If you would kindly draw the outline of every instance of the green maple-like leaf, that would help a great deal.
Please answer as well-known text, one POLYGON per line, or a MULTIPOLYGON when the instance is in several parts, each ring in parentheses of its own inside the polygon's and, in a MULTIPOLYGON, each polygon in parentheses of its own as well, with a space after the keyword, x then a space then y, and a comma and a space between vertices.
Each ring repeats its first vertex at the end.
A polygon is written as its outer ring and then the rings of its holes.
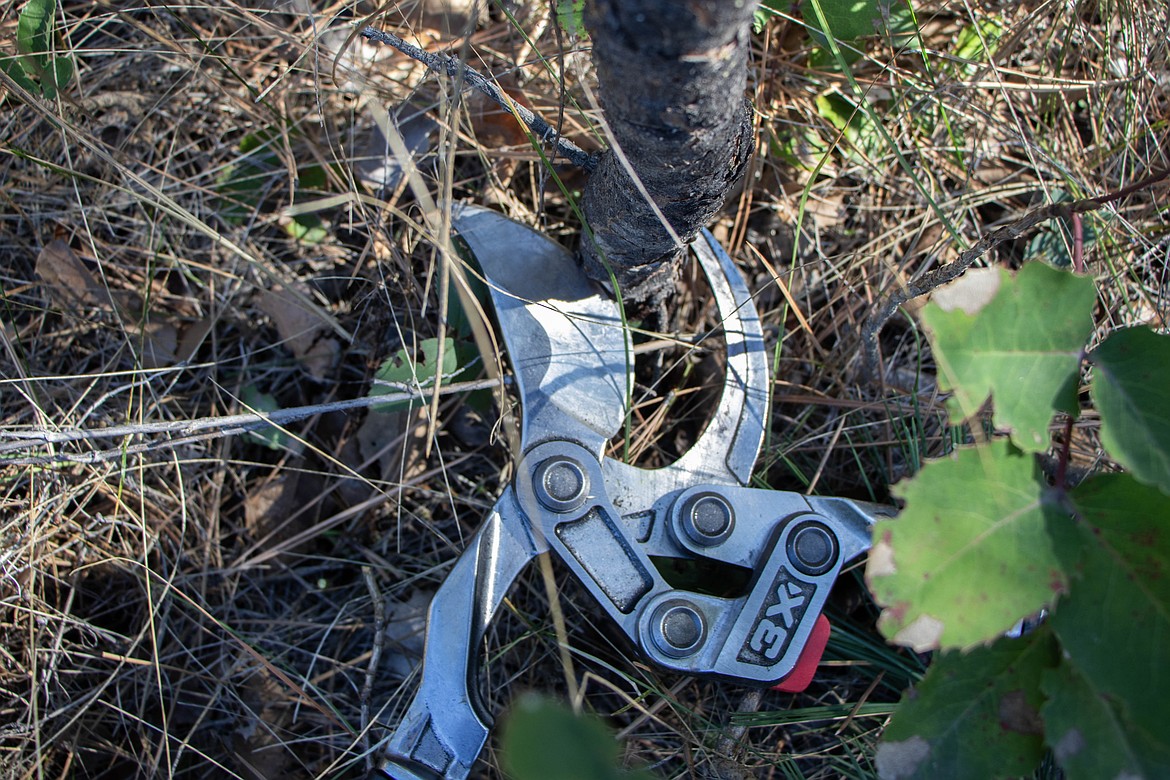
POLYGON ((1021 619, 1038 611, 1066 589, 1066 579, 1046 531, 1045 514, 1062 511, 1051 504, 1034 460, 1002 440, 984 447, 960 449, 949 458, 927 463, 915 477, 896 486, 894 492, 907 503, 900 517, 875 524, 866 578, 877 603, 885 607, 877 625, 893 641, 921 651, 937 648, 966 648, 993 640, 1021 619))
POLYGON ((1001 639, 994 644, 964 653, 952 651, 938 656, 919 685, 904 697, 883 736, 874 760, 882 780, 906 780, 913 778, 958 780, 1029 776, 1043 755, 1042 724, 1039 711, 1043 698, 1039 689, 1042 673, 1056 664, 1059 650, 1049 631, 1043 629, 1019 639, 1001 639))
POLYGON ((1146 328, 1132 328, 1114 333, 1089 355, 1094 367, 1091 391, 1094 402, 1101 416, 1101 438, 1108 452, 1140 481, 1170 493, 1170 337, 1156 334, 1146 328))
POLYGON ((1096 292, 1092 279, 1053 269, 1039 262, 1025 265, 1014 278, 1006 270, 971 272, 948 291, 936 293, 935 301, 923 308, 922 319, 930 333, 933 351, 940 374, 940 387, 954 393, 947 405, 953 421, 959 422, 977 413, 991 395, 994 401, 995 424, 1010 430, 1017 446, 1028 452, 1044 451, 1049 445, 1048 427, 1055 410, 1076 411, 1075 381, 1085 344, 1093 329, 1091 314, 1096 292))
MULTIPOLYGON (((1170 713, 1170 513, 1170 497, 1124 473, 1093 478, 1070 492, 1077 519, 1050 518, 1049 526, 1057 554, 1071 575, 1070 593, 1057 604, 1050 622, 1062 645, 1066 663, 1074 667, 1098 701, 1079 725, 1069 717, 1053 726, 1061 728, 1050 736, 1055 750, 1065 738, 1064 753, 1071 756, 1080 754, 1070 748, 1078 738, 1066 736, 1072 727, 1080 730, 1079 738, 1089 744, 1087 732, 1096 720, 1115 718, 1128 733, 1128 744, 1112 746, 1113 755, 1093 757, 1093 761, 1110 759, 1119 767, 1130 761, 1123 753, 1130 750, 1150 777, 1170 777, 1170 731, 1165 727, 1170 713)), ((1092 741, 1105 738, 1097 733, 1092 741)))
MULTIPOLYGON (((841 41, 854 41, 862 37, 876 34, 884 27, 882 3, 877 0, 813 0, 804 14, 810 35, 822 45, 826 43, 828 34, 841 41)), ((889 12, 888 2, 884 11, 889 12)))
MULTIPOLYGON (((371 387, 369 395, 374 396, 405 392, 432 387, 439 365, 439 341, 436 337, 419 341, 420 359, 416 360, 408 349, 403 348, 385 361, 375 374, 376 383, 371 387)), ((444 342, 440 375, 451 379, 460 372, 459 356, 454 339, 446 338, 444 342)), ((420 405, 420 401, 403 400, 376 406, 377 411, 385 413, 404 410, 420 405)))
POLYGON ((528 693, 517 701, 503 729, 501 744, 504 765, 510 778, 514 780, 650 780, 650 775, 640 772, 628 772, 619 768, 620 744, 602 722, 594 716, 576 714, 566 707, 546 698, 528 693))
POLYGON ((1096 780, 1100 778, 1160 778, 1170 776, 1170 754, 1166 753, 1165 745, 1150 744, 1148 733, 1133 722, 1121 706, 1069 663, 1062 663, 1056 668, 1043 672, 1041 688, 1047 699, 1040 711, 1045 725, 1046 742, 1069 780, 1096 780))

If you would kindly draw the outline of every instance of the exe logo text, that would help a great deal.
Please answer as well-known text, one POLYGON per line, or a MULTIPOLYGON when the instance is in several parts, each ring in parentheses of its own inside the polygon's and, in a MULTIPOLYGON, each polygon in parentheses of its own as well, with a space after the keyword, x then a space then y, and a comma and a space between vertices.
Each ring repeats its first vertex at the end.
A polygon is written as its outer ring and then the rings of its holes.
POLYGON ((739 660, 761 664, 766 664, 779 658, 788 644, 789 637, 801 620, 814 587, 788 579, 786 570, 781 569, 772 594, 766 601, 759 615, 755 626, 739 654, 739 660))

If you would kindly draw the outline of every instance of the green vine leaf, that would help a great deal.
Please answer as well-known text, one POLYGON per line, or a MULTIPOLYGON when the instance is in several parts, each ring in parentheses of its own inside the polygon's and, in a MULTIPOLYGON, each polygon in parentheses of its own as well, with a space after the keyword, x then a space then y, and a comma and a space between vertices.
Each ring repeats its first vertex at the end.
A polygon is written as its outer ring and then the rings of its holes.
POLYGON ((873 529, 874 546, 869 555, 866 578, 876 602, 884 608, 877 626, 894 643, 906 645, 920 652, 936 648, 967 648, 994 640, 1018 621, 1038 611, 1066 589, 1066 578, 1046 532, 1046 514, 1062 512, 1049 501, 1036 462, 1002 439, 984 447, 960 449, 948 458, 927 463, 915 477, 896 486, 893 492, 907 503, 899 518, 878 522, 873 529))
POLYGON ((556 13, 557 21, 563 31, 569 36, 582 36, 586 34, 583 17, 584 9, 584 0, 556 0, 556 13))
MULTIPOLYGON (((819 9, 824 19, 824 23, 816 13, 805 12, 805 19, 811 37, 822 45, 826 45, 829 33, 839 41, 854 41, 862 37, 877 34, 883 27, 883 4, 876 0, 819 0, 819 9)), ((885 3, 885 12, 889 13, 889 4, 885 3)))
POLYGON ((1100 778, 1158 778, 1170 776, 1170 755, 1157 756, 1158 746, 1149 744, 1149 739, 1116 702, 1096 688, 1091 680, 1066 663, 1043 673, 1041 690, 1048 698, 1041 710, 1048 744, 1068 780, 1096 780, 1100 778))
POLYGON ((599 719, 593 716, 579 715, 559 703, 535 694, 525 694, 518 699, 504 727, 501 739, 503 762, 508 776, 514 780, 651 780, 647 773, 623 771, 620 767, 620 744, 599 719))
POLYGON ((24 56, 22 63, 31 78, 38 78, 49 65, 50 35, 52 24, 52 15, 56 6, 56 0, 29 0, 19 15, 17 30, 17 49, 24 56))
POLYGON ((61 89, 65 88, 73 78, 73 62, 65 57, 53 57, 49 67, 43 72, 40 87, 42 95, 46 98, 53 99, 61 89))
POLYGON ((1007 30, 1001 15, 983 17, 976 23, 965 26, 958 34, 952 56, 957 60, 967 61, 962 71, 969 73, 973 73, 986 62, 990 61, 998 50, 998 45, 1007 30))
POLYGON ((994 399, 996 424, 1011 430, 1013 442, 1026 452, 1045 451, 1049 445, 1048 427, 1055 410, 1076 412, 1076 380, 1083 348, 1094 328, 1091 314, 1096 294, 1092 279, 1057 270, 1038 262, 1025 265, 1014 278, 1004 270, 970 271, 954 284, 937 291, 921 317, 932 337, 931 342, 940 373, 940 386, 954 395, 947 403, 952 421, 959 422, 976 414, 991 395, 994 399))
MULTIPOLYGON (((283 429, 274 425, 268 425, 247 432, 246 436, 253 441, 273 450, 283 450, 294 446, 295 440, 283 429)), ((261 391, 254 385, 250 384, 244 387, 241 394, 241 400, 245 407, 254 412, 269 414, 280 410, 281 406, 275 396, 261 391)))
MULTIPOLYGON (((410 350, 403 348, 386 360, 375 373, 375 383, 368 392, 371 397, 425 389, 433 386, 436 369, 440 369, 439 358, 439 341, 436 337, 420 340, 418 347, 422 358, 416 359, 410 350)), ((444 338, 441 368, 439 372, 443 378, 453 378, 462 371, 459 363, 460 353, 453 338, 444 338)), ((375 407, 377 411, 384 413, 408 410, 412 406, 420 406, 421 401, 402 400, 389 403, 375 407)))
MULTIPOLYGON (((1089 685, 1099 705, 1085 717, 1115 716, 1129 735, 1128 749, 1135 752, 1144 768, 1160 767, 1148 777, 1170 777, 1170 732, 1165 727, 1170 699, 1170 672, 1167 664, 1170 644, 1170 497, 1124 473, 1095 477, 1070 493, 1077 520, 1050 518, 1049 527, 1058 556, 1072 576, 1069 595, 1058 603, 1050 622, 1063 647, 1065 659, 1089 685)), ((1078 739, 1070 735, 1070 726, 1060 723, 1065 728, 1053 732, 1051 740, 1055 750, 1065 740, 1064 753, 1072 759, 1081 753, 1070 748, 1078 739)), ((1088 745, 1104 736, 1087 734, 1091 721, 1080 721, 1079 736, 1088 745)))
POLYGON ((27 90, 34 93, 38 91, 38 86, 36 82, 26 74, 25 70, 21 63, 21 58, 12 58, 0 59, 0 70, 2 70, 22 87, 27 90))
POLYGON ((1167 404, 1167 390, 1170 386, 1170 337, 1159 335, 1146 328, 1133 328, 1115 332, 1088 356, 1095 368, 1090 391, 1101 418, 1101 439, 1109 453, 1140 481, 1170 493, 1170 408, 1167 404))
POLYGON ((1043 628, 1019 639, 1001 639, 994 644, 963 653, 953 651, 938 655, 920 684, 903 698, 874 757, 879 775, 884 780, 909 780, 913 778, 943 778, 958 780, 1029 776, 1043 755, 1043 725, 1039 711, 1044 698, 1039 690, 1041 675, 1058 663, 1058 648, 1050 632, 1043 628))

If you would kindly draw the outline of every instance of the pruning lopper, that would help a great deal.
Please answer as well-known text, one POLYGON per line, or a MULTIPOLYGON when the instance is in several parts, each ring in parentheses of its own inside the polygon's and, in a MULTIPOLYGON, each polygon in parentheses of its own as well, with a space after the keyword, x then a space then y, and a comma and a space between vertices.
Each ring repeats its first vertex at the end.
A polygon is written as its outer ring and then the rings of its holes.
POLYGON ((769 374, 760 319, 741 275, 715 239, 706 231, 691 245, 710 286, 725 333, 727 356, 723 394, 703 434, 685 455, 668 467, 648 471, 605 456, 606 444, 624 425, 633 352, 617 305, 587 278, 566 250, 535 231, 480 207, 457 206, 452 223, 481 266, 509 356, 522 407, 521 456, 514 476, 435 595, 430 606, 420 688, 396 731, 377 748, 380 769, 391 778, 466 778, 487 740, 491 718, 480 698, 477 651, 511 584, 533 557, 554 550, 646 660, 670 670, 795 691, 808 685, 829 633, 822 607, 841 568, 870 547, 869 525, 891 510, 877 505, 747 487, 768 423, 769 374), (751 570, 747 595, 725 598, 670 587, 651 561, 651 556, 715 561, 751 570))

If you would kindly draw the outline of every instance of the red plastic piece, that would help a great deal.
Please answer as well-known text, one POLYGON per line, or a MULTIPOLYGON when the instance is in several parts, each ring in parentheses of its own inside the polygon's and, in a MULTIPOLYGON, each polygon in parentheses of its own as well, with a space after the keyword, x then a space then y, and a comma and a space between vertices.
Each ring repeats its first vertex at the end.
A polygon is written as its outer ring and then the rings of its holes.
POLYGON ((773 686, 772 690, 788 693, 799 693, 804 691, 812 681, 831 633, 831 626, 829 621, 823 614, 818 617, 802 652, 792 672, 778 684, 773 686))

